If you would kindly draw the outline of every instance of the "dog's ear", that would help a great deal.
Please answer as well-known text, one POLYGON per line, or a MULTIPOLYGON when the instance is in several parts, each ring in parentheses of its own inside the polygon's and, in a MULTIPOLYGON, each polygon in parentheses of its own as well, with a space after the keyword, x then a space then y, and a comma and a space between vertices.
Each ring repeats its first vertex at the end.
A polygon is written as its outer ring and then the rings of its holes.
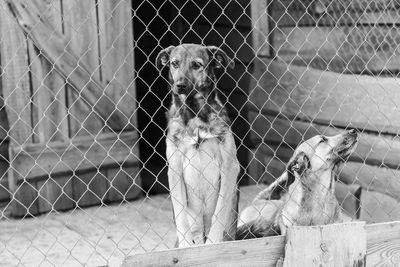
POLYGON ((169 47, 164 49, 160 51, 156 58, 156 66, 159 70, 160 69, 168 63, 171 51, 176 47, 174 46, 169 46, 169 47))
POLYGON ((231 68, 233 69, 235 65, 234 61, 229 58, 225 52, 221 49, 215 46, 207 46, 207 50, 208 50, 215 65, 215 68, 221 68, 222 66, 231 68))
POLYGON ((294 175, 295 172, 301 175, 306 169, 310 169, 311 166, 310 161, 308 157, 304 152, 301 152, 295 156, 293 160, 290 161, 287 167, 287 171, 292 175, 294 175))

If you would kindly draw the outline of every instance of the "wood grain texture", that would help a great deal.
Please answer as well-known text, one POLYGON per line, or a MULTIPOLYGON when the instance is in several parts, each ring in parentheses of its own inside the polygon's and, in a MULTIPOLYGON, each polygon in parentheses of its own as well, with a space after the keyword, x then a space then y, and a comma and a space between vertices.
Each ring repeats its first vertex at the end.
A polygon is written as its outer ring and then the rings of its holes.
POLYGON ((400 59, 400 51, 396 44, 400 43, 400 38, 395 28, 387 26, 377 27, 372 26, 358 27, 319 27, 283 27, 274 31, 273 40, 273 44, 278 58, 283 61, 297 65, 306 66, 329 71, 352 73, 378 73, 381 71, 395 71, 399 69, 398 63, 400 59))
POLYGON ((398 266, 400 262, 400 221, 394 221, 394 222, 371 224, 366 226, 367 235, 368 239, 367 244, 367 267, 380 266, 398 266))
POLYGON ((79 173, 72 176, 71 179, 73 186, 73 199, 78 207, 84 207, 96 205, 100 205, 106 202, 106 196, 109 189, 110 191, 110 184, 107 177, 106 171, 103 169, 97 168, 97 170, 84 173, 79 173))
MULTIPOLYGON (((64 30, 69 49, 75 52, 75 54, 79 55, 78 64, 84 64, 89 72, 90 78, 100 81, 99 48, 98 42, 96 8, 95 1, 91 0, 87 1, 62 1, 63 10, 64 30)), ((101 130, 104 123, 100 120, 92 109, 86 105, 80 95, 76 95, 70 86, 68 91, 69 117, 69 128, 70 136, 92 135, 98 134, 101 130)), ((85 85, 83 86, 82 91, 88 90, 85 85)), ((99 93, 104 93, 104 87, 99 93)))
POLYGON ((365 266, 365 259, 367 248, 367 235, 364 227, 366 222, 353 222, 349 223, 335 224, 320 226, 313 226, 309 227, 299 226, 294 226, 289 228, 286 238, 285 255, 283 265, 284 267, 295 266, 330 266, 334 267, 339 266, 365 266))
MULTIPOLYGON (((276 266, 277 261, 283 257, 284 252, 285 240, 283 236, 277 236, 243 241, 235 241, 203 246, 152 252, 148 253, 129 256, 125 259, 123 266, 127 267, 134 266, 234 266, 276 266)), ((331 234, 330 238, 332 242, 323 242, 327 245, 322 247, 328 248, 328 255, 330 252, 329 248, 337 242, 344 243, 348 241, 343 247, 351 248, 351 244, 355 248, 361 249, 366 255, 366 266, 380 266, 376 264, 382 264, 382 266, 397 266, 399 262, 400 226, 400 221, 395 222, 364 225, 364 222, 359 222, 351 223, 328 225, 327 228, 337 228, 331 234), (352 228, 358 232, 349 231, 352 228), (354 238, 360 236, 360 239, 354 238)), ((310 240, 308 235, 306 239, 302 239, 297 249, 305 246, 304 240, 310 240)), ((298 260, 302 260, 306 253, 300 256, 298 260)), ((320 230, 317 234, 317 236, 321 236, 320 230)), ((321 251, 321 245, 316 248, 321 251)), ((296 263, 294 266, 303 266, 296 263)), ((329 261, 332 258, 327 257, 329 261)))
POLYGON ((284 236, 255 239, 251 240, 226 242, 212 245, 205 245, 183 249, 174 249, 130 256, 126 258, 122 266, 126 267, 141 266, 227 266, 274 266, 277 259, 283 256, 284 252, 284 236))
POLYGON ((377 192, 370 191, 366 190, 362 190, 361 195, 361 202, 360 217, 359 219, 367 222, 368 223, 373 223, 388 222, 393 221, 400 220, 400 202, 393 198, 387 195, 377 192))
MULTIPOLYGON (((323 134, 328 136, 335 135, 344 131, 330 126, 296 120, 279 116, 269 115, 263 115, 253 112, 249 112, 249 121, 251 122, 253 131, 251 134, 252 141, 257 144, 266 143, 273 143, 277 144, 282 143, 290 146, 294 148, 300 143, 318 134, 323 134)), ((400 168, 400 159, 398 156, 400 153, 400 141, 398 136, 368 133, 360 133, 358 144, 354 153, 350 156, 350 160, 379 166, 386 166, 395 169, 400 168)))
POLYGON ((121 164, 134 165, 138 164, 138 155, 133 153, 131 149, 137 141, 137 136, 136 132, 125 132, 118 135, 111 133, 102 134, 95 138, 85 136, 76 138, 68 142, 49 142, 45 145, 41 144, 32 144, 11 149, 11 160, 13 169, 23 177, 30 180, 56 174, 71 173, 74 171, 81 171, 103 167, 121 164))
POLYGON ((24 31, 27 35, 35 44, 63 77, 71 84, 75 92, 81 95, 85 103, 93 108, 94 112, 105 121, 112 129, 122 129, 126 124, 126 117, 115 110, 115 106, 104 93, 104 85, 94 76, 92 71, 84 62, 80 60, 81 56, 68 47, 68 40, 56 30, 46 18, 41 15, 36 6, 32 2, 16 1, 7 1, 8 6, 24 31))
POLYGON ((117 108, 126 116, 130 123, 127 128, 137 127, 137 113, 135 71, 134 53, 133 26, 131 2, 126 0, 114 1, 100 0, 98 3, 98 19, 101 67, 101 74, 103 82, 106 84, 105 93, 110 96, 115 103, 117 108))
POLYGON ((271 1, 261 0, 253 0, 250 2, 252 33, 252 46, 255 52, 255 55, 260 56, 271 56, 271 45, 269 41, 270 39, 269 35, 271 34, 271 26, 269 21, 268 10, 267 8, 271 1))
POLYGON ((304 67, 289 65, 279 62, 264 59, 256 61, 250 86, 252 91, 249 96, 250 108, 265 114, 275 114, 280 113, 290 119, 296 118, 321 124, 364 129, 379 132, 387 132, 396 134, 400 125, 400 113, 396 106, 400 101, 400 96, 398 92, 398 81, 394 78, 385 78, 356 75, 349 75, 326 72, 304 67))
MULTIPOLYGON (((53 64, 48 61, 34 45, 32 41, 28 39, 29 47, 30 68, 32 83, 32 124, 34 128, 34 142, 59 141, 68 139, 68 130, 67 109, 65 101, 66 94, 65 87, 66 82, 55 70, 53 64)), ((61 4, 60 0, 52 1, 48 0, 44 1, 35 0, 34 3, 39 10, 54 27, 54 29, 60 32, 62 31, 62 23, 61 4)))
MULTIPOLYGON (((2 88, 4 100, 4 105, 6 109, 9 127, 10 148, 21 145, 32 143, 31 107, 29 69, 29 62, 27 52, 27 40, 18 26, 7 6, 5 2, 1 2, 0 7, 0 22, 2 41, 1 49, 2 83, 2 88)), ((17 181, 23 178, 20 174, 10 167, 8 173, 8 184, 11 195, 11 200, 12 214, 15 216, 24 216, 27 214, 35 214, 38 208, 36 199, 37 193, 34 185, 26 183, 17 185, 17 181)))

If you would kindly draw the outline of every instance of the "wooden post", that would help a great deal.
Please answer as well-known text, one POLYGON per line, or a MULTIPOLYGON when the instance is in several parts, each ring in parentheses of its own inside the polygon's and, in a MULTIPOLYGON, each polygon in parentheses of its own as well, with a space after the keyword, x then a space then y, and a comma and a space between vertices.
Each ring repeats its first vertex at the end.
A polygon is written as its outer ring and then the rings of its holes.
POLYGON ((272 27, 271 23, 269 20, 268 12, 270 1, 266 0, 251 0, 251 10, 252 32, 252 45, 256 56, 267 57, 272 56, 271 53, 272 27))
POLYGON ((365 262, 367 246, 367 235, 364 227, 366 222, 351 222, 353 223, 336 224, 321 226, 303 227, 305 226, 296 226, 288 229, 285 251, 285 258, 283 262, 283 267, 296 266, 350 266, 366 266, 365 262))

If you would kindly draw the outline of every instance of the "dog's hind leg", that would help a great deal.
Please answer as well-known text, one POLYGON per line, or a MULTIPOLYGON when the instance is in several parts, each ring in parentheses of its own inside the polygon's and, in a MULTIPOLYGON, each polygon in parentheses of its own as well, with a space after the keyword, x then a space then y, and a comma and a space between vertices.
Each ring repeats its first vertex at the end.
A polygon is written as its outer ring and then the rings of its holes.
POLYGON ((236 148, 232 134, 227 134, 224 141, 220 144, 221 162, 221 183, 216 208, 212 218, 212 224, 206 243, 213 243, 231 240, 235 240, 237 225, 238 207, 237 180, 240 170, 240 166, 236 156, 236 148))

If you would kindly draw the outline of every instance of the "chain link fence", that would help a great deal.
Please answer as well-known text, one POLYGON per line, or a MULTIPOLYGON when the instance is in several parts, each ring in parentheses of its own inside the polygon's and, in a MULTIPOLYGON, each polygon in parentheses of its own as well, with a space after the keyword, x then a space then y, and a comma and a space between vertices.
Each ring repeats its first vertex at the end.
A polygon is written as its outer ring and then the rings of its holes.
POLYGON ((79 1, 54 0, 16 1, 1 1, 0 15, 1 45, 0 180, 1 218, 0 223, 0 266, 119 266, 126 256, 175 247, 176 233, 168 185, 165 137, 168 129, 166 116, 171 100, 167 71, 159 71, 154 64, 158 52, 172 44, 195 43, 220 47, 235 63, 236 67, 223 73, 217 80, 220 98, 231 119, 241 170, 238 180, 240 195, 239 210, 249 206, 258 193, 282 174, 296 147, 313 136, 320 134, 331 136, 349 129, 358 129, 359 144, 347 162, 337 169, 336 196, 347 217, 372 223, 400 220, 399 125, 399 44, 400 2, 385 0, 317 0, 153 1, 101 0, 79 1))

